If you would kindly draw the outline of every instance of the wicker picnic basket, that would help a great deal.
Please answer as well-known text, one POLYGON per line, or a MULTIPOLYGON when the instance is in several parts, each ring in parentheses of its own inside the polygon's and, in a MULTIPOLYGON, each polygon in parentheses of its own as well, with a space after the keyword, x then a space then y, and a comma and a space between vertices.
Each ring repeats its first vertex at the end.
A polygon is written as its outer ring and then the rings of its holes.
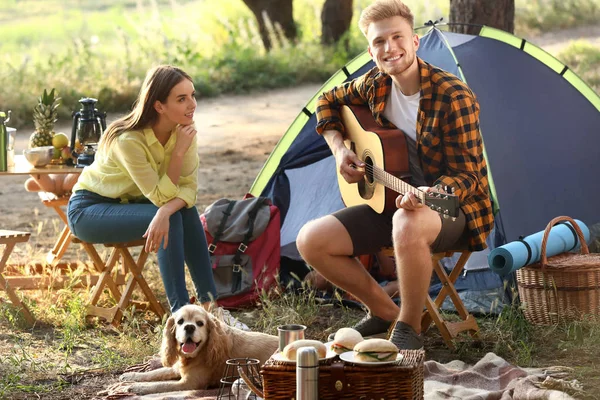
MULTIPOLYGON (((332 361, 322 362, 319 366, 319 400, 368 399, 422 399, 424 394, 424 350, 401 350, 400 353, 404 355, 403 359, 396 364, 377 366, 369 366, 347 363, 336 358, 332 361)), ((288 400, 296 398, 296 365, 292 363, 285 363, 270 359, 265 364, 260 371, 263 378, 263 395, 265 400, 288 400)))
POLYGON ((541 255, 539 262, 520 269, 516 272, 518 289, 521 301, 525 306, 524 314, 531 323, 539 325, 549 325, 564 321, 580 320, 587 315, 600 315, 600 254, 590 254, 581 229, 573 219, 565 216, 553 218, 547 226, 544 232, 540 251, 541 255), (581 244, 581 254, 563 253, 550 258, 546 257, 546 247, 550 231, 553 226, 564 221, 568 221, 575 230, 581 244))

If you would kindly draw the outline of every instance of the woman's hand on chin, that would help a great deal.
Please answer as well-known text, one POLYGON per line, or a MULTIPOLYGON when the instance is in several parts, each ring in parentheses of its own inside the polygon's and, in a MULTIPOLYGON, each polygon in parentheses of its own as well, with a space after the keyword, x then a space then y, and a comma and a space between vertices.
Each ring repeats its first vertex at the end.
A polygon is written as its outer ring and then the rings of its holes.
POLYGON ((175 131, 177 138, 175 147, 175 151, 177 152, 186 153, 192 143, 195 136, 197 132, 194 123, 189 125, 178 125, 175 131))

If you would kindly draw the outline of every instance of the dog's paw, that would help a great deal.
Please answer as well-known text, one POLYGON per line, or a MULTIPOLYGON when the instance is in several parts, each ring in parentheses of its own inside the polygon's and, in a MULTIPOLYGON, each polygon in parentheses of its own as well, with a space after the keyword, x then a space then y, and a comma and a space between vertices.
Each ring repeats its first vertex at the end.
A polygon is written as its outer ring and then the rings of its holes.
POLYGON ((103 391, 97 393, 97 395, 102 396, 115 396, 132 393, 132 384, 128 383, 120 382, 119 383, 115 383, 111 385, 103 391))
POLYGON ((129 372, 122 374, 119 378, 119 380, 123 382, 129 382, 136 381, 139 379, 136 379, 139 374, 140 373, 134 372, 129 372))
POLYGON ((142 382, 140 383, 125 383, 128 387, 127 386, 128 393, 131 393, 139 395, 144 395, 157 393, 162 391, 157 389, 154 385, 147 383, 142 382))

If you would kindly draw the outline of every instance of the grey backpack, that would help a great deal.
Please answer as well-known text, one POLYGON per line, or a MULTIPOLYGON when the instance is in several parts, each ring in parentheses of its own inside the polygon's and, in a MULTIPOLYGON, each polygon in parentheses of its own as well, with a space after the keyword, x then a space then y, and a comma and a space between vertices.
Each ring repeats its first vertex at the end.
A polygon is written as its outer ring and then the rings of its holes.
POLYGON ((209 243, 209 247, 216 246, 218 242, 238 242, 247 244, 254 240, 263 233, 270 221, 269 201, 263 197, 257 197, 237 201, 228 199, 219 199, 205 209, 204 215, 206 222, 206 229, 213 238, 212 243, 209 243))

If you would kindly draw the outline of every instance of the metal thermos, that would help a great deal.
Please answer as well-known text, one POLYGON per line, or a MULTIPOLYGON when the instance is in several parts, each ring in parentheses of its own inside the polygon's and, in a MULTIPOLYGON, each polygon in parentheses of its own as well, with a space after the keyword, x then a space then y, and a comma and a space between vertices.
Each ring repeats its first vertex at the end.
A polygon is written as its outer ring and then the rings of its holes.
POLYGON ((318 390, 319 364, 318 355, 316 349, 312 347, 302 347, 297 351, 296 376, 296 400, 318 400, 318 390))
POLYGON ((9 140, 7 130, 5 123, 10 120, 10 115, 11 111, 8 111, 8 115, 4 112, 0 111, 0 172, 5 172, 8 168, 8 144, 9 140))

